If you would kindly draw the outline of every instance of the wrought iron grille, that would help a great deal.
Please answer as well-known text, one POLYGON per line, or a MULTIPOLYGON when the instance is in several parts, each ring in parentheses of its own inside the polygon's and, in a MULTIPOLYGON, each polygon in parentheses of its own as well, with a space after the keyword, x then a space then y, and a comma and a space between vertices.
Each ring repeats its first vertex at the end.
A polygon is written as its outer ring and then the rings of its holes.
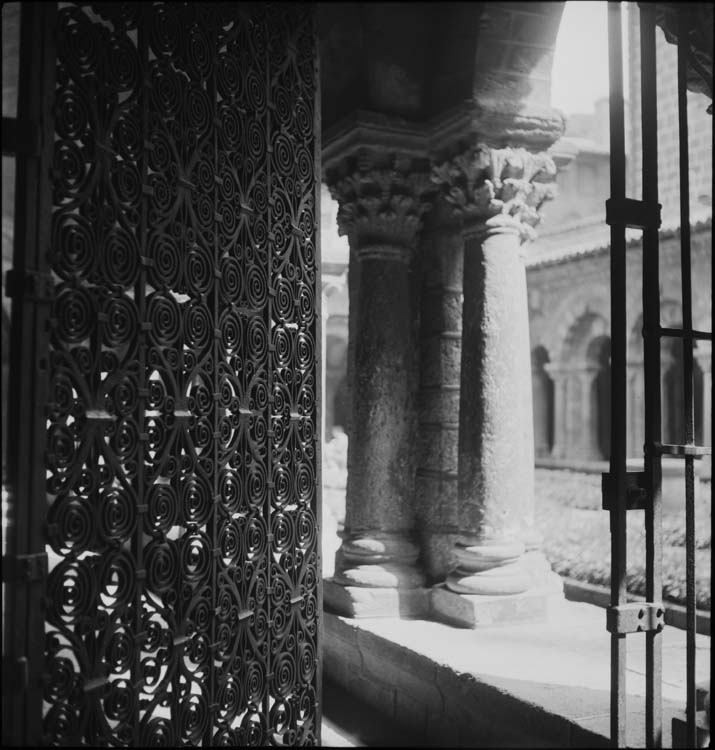
MULTIPOLYGON (((319 496, 317 228, 316 52, 311 11, 304 6, 231 3, 60 3, 56 11, 51 215, 37 217, 51 225, 45 282, 50 296, 46 428, 40 450, 16 458, 18 469, 46 477, 45 487, 32 498, 44 523, 49 565, 44 584, 44 662, 40 693, 41 726, 24 726, 14 735, 29 742, 126 745, 315 744, 319 739, 319 496)), ((10 613, 9 628, 20 626, 26 613, 10 613)), ((25 502, 11 486, 11 503, 25 502)))
POLYGON ((658 201, 658 107, 656 73, 656 4, 639 3, 642 159, 642 201, 626 198, 623 81, 621 38, 621 3, 610 3, 609 8, 611 195, 606 207, 611 230, 612 448, 609 473, 604 476, 604 507, 611 512, 611 604, 606 625, 611 634, 611 742, 614 747, 625 747, 627 736, 626 685, 626 638, 629 633, 641 633, 645 639, 646 673, 645 717, 645 740, 647 747, 663 746, 662 657, 662 632, 665 622, 663 598, 662 456, 682 457, 685 465, 684 509, 686 532, 686 702, 685 721, 673 717, 673 746, 696 747, 701 739, 698 732, 695 661, 696 655, 695 522, 694 457, 712 455, 712 447, 694 445, 693 345, 697 342, 712 342, 712 333, 693 329, 691 271, 688 140, 686 85, 690 11, 679 9, 678 58, 678 109, 680 181, 680 266, 683 324, 679 330, 661 325, 659 270, 659 246, 660 208, 658 201), (625 233, 626 226, 643 230, 642 281, 645 411, 644 472, 626 472, 625 416, 626 412, 626 296, 625 233), (668 444, 662 439, 661 340, 673 337, 683 344, 683 444, 668 444), (644 509, 646 602, 627 603, 626 578, 626 513, 634 509, 644 509))

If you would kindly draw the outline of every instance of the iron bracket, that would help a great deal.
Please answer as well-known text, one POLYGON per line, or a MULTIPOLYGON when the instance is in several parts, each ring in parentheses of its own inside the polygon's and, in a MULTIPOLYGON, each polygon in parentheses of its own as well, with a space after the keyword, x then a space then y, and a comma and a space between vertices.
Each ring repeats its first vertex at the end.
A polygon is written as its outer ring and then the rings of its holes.
POLYGON ((661 225, 661 203, 650 204, 639 200, 625 198, 620 199, 609 198, 606 202, 606 223, 611 226, 620 225, 641 230, 650 229, 658 229, 661 225))
POLYGON ((635 602, 616 606, 612 606, 607 609, 607 630, 613 634, 625 634, 634 632, 661 631, 665 624, 664 618, 665 608, 662 602, 635 602))
POLYGON ((664 444, 656 441, 653 445, 653 452, 657 455, 669 455, 682 457, 689 456, 695 457, 700 456, 712 455, 712 447, 703 446, 676 444, 664 444))
POLYGON ((6 272, 6 296, 10 298, 21 298, 33 300, 40 302, 52 302, 55 297, 55 281, 51 274, 38 271, 11 269, 6 272))
POLYGON ((22 554, 14 557, 4 556, 3 563, 2 580, 6 583, 18 583, 20 582, 31 583, 44 580, 47 576, 48 568, 48 558, 45 552, 29 554, 22 554))
MULTIPOLYGON (((645 472, 626 472, 626 510, 644 509, 646 507, 647 493, 647 488, 645 472)), ((615 498, 616 494, 615 479, 614 475, 610 473, 602 473, 602 510, 616 510, 616 505, 615 498)))

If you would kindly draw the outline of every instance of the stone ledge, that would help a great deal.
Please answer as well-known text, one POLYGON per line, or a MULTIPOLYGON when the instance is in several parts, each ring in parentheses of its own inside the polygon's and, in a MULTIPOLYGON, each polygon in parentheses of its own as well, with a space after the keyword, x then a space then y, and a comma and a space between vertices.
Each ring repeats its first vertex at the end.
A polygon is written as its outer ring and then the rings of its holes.
POLYGON ((376 587, 344 586, 331 579, 324 579, 323 586, 324 607, 329 611, 343 613, 351 617, 393 617, 412 618, 426 615, 429 610, 429 590, 424 588, 405 589, 376 587))
MULTIPOLYGON (((426 746, 514 747, 608 747, 609 717, 610 637, 606 630, 603 611, 591 605, 565 602, 549 623, 503 625, 472 630, 456 629, 433 621, 383 618, 353 620, 325 613, 324 628, 325 674, 390 721, 420 733, 426 746)), ((663 745, 669 746, 672 718, 681 714, 684 705, 685 633, 669 627, 664 630, 663 745)), ((639 633, 628 640, 629 746, 644 746, 644 647, 639 633)), ((708 674, 710 638, 698 636, 697 669, 701 680, 708 674)))

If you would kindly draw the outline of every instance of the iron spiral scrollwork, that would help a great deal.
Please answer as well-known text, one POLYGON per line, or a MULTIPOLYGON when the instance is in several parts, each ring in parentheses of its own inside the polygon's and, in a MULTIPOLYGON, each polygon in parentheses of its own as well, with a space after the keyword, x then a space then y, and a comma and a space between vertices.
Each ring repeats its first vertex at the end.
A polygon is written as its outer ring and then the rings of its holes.
POLYGON ((318 537, 316 478, 316 331, 314 45, 310 12, 300 5, 180 3, 61 4, 58 14, 51 262, 57 291, 51 314, 50 401, 47 406, 47 543, 52 552, 47 586, 43 732, 46 742, 97 745, 206 745, 315 744, 317 739, 318 537))

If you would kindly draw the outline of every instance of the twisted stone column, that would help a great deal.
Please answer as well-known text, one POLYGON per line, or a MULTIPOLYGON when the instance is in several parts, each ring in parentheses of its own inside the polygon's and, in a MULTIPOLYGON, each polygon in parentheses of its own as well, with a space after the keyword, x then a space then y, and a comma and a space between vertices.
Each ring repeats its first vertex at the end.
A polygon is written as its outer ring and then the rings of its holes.
POLYGON ((342 543, 336 555, 335 576, 325 584, 324 595, 328 607, 348 616, 372 616, 422 613, 425 605, 424 577, 417 564, 419 549, 414 540, 414 466, 413 439, 415 423, 414 314, 409 272, 422 215, 429 206, 421 198, 430 185, 426 165, 388 153, 361 152, 358 158, 342 165, 342 175, 328 174, 328 186, 339 203, 338 221, 340 234, 348 234, 351 247, 351 278, 355 262, 359 267, 356 305, 351 301, 351 315, 355 313, 354 336, 352 415, 349 441, 345 528, 342 543))
POLYGON ((538 208, 553 193, 556 168, 546 154, 533 154, 523 149, 492 149, 480 146, 433 170, 433 179, 442 187, 443 195, 463 220, 464 254, 463 283, 463 318, 458 461, 459 534, 453 552, 453 566, 444 588, 434 591, 432 605, 438 617, 457 624, 471 626, 487 622, 535 617, 546 613, 545 583, 552 583, 549 565, 537 550, 539 541, 534 524, 534 460, 530 354, 526 278, 520 247, 523 241, 532 237, 539 219, 538 208))

